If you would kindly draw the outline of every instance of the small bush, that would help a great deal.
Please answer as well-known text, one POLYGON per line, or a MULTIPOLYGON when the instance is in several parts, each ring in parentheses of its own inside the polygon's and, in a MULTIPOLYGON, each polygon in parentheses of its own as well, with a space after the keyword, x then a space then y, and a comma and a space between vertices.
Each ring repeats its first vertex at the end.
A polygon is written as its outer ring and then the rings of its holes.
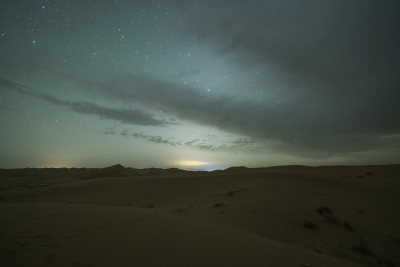
POLYGON ((372 171, 370 171, 365 174, 368 176, 370 176, 374 174, 372 171))
POLYGON ((308 230, 312 230, 318 227, 312 222, 310 221, 304 221, 304 224, 303 224, 305 228, 310 229, 308 230))
POLYGON ((231 190, 225 194, 228 196, 232 196, 236 194, 244 191, 244 190, 243 188, 239 188, 235 190, 231 190))
POLYGON ((320 207, 316 209, 316 212, 321 215, 325 216, 326 215, 331 215, 333 214, 333 210, 330 207, 326 206, 320 206, 320 207))
POLYGON ((215 203, 214 206, 215 207, 219 207, 217 208, 222 207, 223 207, 226 205, 222 202, 217 202, 219 203, 215 203))
POLYGON ((353 232, 354 230, 354 229, 349 223, 345 221, 343 224, 344 228, 348 231, 349 231, 353 232))
POLYGON ((317 253, 323 253, 323 251, 319 249, 318 249, 313 250, 317 253))
POLYGON ((367 247, 363 245, 359 244, 361 245, 357 245, 353 246, 353 251, 363 255, 372 255, 372 254, 371 250, 367 247))
POLYGON ((237 192, 234 191, 230 191, 225 195, 230 196, 236 195, 234 194, 237 192))
POLYGON ((391 260, 380 257, 377 261, 379 263, 385 266, 390 267, 396 267, 397 265, 391 260))
POLYGON ((175 209, 175 212, 181 213, 190 212, 192 209, 191 205, 190 207, 185 208, 181 208, 175 209))
POLYGON ((174 211, 181 213, 187 212, 186 211, 186 209, 177 209, 174 211))

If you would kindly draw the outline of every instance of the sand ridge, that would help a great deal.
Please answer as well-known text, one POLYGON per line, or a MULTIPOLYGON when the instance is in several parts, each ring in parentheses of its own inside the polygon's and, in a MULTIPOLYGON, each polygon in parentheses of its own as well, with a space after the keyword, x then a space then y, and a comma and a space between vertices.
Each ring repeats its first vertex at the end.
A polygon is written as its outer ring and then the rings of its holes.
POLYGON ((27 266, 116 266, 280 266, 355 266, 359 265, 394 266, 399 264, 400 217, 398 211, 400 165, 387 166, 325 167, 312 168, 301 166, 250 169, 237 168, 209 173, 154 169, 150 171, 139 171, 118 166, 106 169, 1 170, 0 213, 8 215, 1 219, 2 260, 6 265, 27 266), (99 176, 88 179, 93 173, 112 174, 107 177, 99 176))

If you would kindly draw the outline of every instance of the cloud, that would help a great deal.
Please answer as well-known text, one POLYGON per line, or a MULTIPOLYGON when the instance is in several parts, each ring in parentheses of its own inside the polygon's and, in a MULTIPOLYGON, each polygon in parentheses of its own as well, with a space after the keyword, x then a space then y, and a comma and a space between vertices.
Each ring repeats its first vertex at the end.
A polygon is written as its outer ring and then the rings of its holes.
POLYGON ((127 129, 120 132, 115 131, 115 129, 111 127, 112 128, 107 128, 104 132, 104 134, 109 135, 113 135, 127 137, 132 137, 145 140, 150 142, 178 147, 186 147, 193 148, 198 150, 213 151, 254 151, 252 152, 259 151, 265 149, 265 147, 261 147, 255 142, 249 139, 245 138, 239 138, 225 141, 224 144, 219 145, 207 143, 207 140, 194 139, 187 141, 181 140, 177 140, 174 138, 166 138, 159 136, 150 135, 136 132, 129 133, 127 129))
POLYGON ((186 5, 178 5, 186 27, 186 35, 194 37, 200 41, 211 43, 221 55, 228 54, 235 56, 244 68, 266 65, 280 78, 295 86, 295 91, 316 92, 334 90, 336 95, 339 91, 352 94, 362 93, 366 90, 375 90, 377 86, 393 93, 397 92, 396 82, 399 73, 398 64, 400 57, 400 38, 398 26, 400 22, 400 5, 398 1, 389 0, 384 3, 378 1, 368 0, 362 3, 343 1, 333 1, 325 2, 314 0, 300 1, 253 1, 233 1, 204 1, 200 4, 186 5), (365 84, 359 84, 359 80, 369 81, 365 84))
POLYGON ((207 95, 201 90, 170 81, 160 80, 154 77, 130 75, 115 77, 103 85, 106 96, 125 101, 137 101, 156 108, 160 108, 179 118, 264 140, 273 140, 277 151, 310 157, 318 157, 357 151, 366 151, 399 144, 384 136, 400 133, 400 92, 398 88, 400 73, 398 65, 400 58, 400 36, 398 26, 400 22, 400 1, 365 1, 361 4, 349 1, 265 1, 204 1, 188 4, 184 1, 176 0, 174 5, 180 10, 185 32, 180 38, 193 38, 215 48, 215 56, 223 58, 227 55, 235 59, 235 67, 245 72, 251 69, 261 70, 265 77, 252 81, 255 86, 266 92, 279 90, 282 101, 274 103, 269 99, 252 100, 238 97, 232 94, 218 95, 207 95))
POLYGON ((179 78, 183 78, 188 77, 195 76, 201 73, 202 72, 198 69, 194 69, 189 71, 184 71, 176 73, 176 77, 179 78))
POLYGON ((2 78, 0 78, 0 87, 4 89, 11 90, 17 92, 21 94, 32 96, 36 96, 37 94, 32 90, 28 87, 22 84, 14 82, 13 81, 2 78))
MULTIPOLYGON (((395 0, 379 1, 366 0, 361 3, 354 1, 320 1, 316 0, 294 1, 271 0, 267 1, 215 1, 207 0, 194 3, 181 0, 174 0, 171 9, 176 8, 181 11, 176 18, 184 28, 182 34, 176 33, 176 38, 195 40, 200 47, 214 48, 215 57, 222 60, 234 58, 232 71, 239 76, 254 70, 260 71, 260 77, 250 81, 252 87, 265 92, 278 92, 282 101, 276 102, 266 97, 243 97, 229 92, 230 88, 225 88, 221 94, 206 94, 205 89, 181 85, 181 78, 199 75, 206 79, 208 74, 207 70, 191 66, 174 77, 175 81, 158 79, 155 75, 116 75, 107 81, 88 82, 91 88, 99 88, 104 100, 117 100, 126 105, 136 104, 157 110, 162 110, 176 118, 214 127, 230 132, 247 136, 252 140, 271 141, 274 151, 316 158, 358 151, 371 151, 391 146, 400 148, 398 138, 386 138, 400 133, 400 92, 398 88, 400 73, 398 63, 400 59, 400 36, 398 26, 400 22, 400 2, 395 0)), ((165 123, 140 110, 130 110, 112 109, 86 102, 68 102, 48 98, 46 101, 68 107, 76 112, 94 114, 132 124, 164 125, 165 123)), ((174 142, 156 135, 152 141, 150 136, 135 136, 156 143, 174 142)), ((26 94, 26 87, 1 81, 16 91, 26 94)), ((197 147, 211 150, 216 149, 213 145, 193 142, 197 147)), ((242 88, 251 87, 247 83, 242 88)))
POLYGON ((131 136, 135 138, 143 139, 154 143, 172 145, 170 146, 175 146, 180 144, 179 142, 175 142, 169 139, 165 139, 160 136, 146 135, 147 134, 137 133, 130 133, 126 130, 124 130, 119 133, 118 133, 112 128, 107 128, 104 134, 109 135, 119 135, 124 137, 131 136))
POLYGON ((156 119, 149 114, 141 110, 137 109, 115 108, 106 107, 85 101, 75 102, 66 101, 46 94, 35 91, 29 87, 6 79, 0 78, 0 87, 25 95, 35 97, 43 100, 49 103, 66 107, 78 113, 96 115, 102 118, 114 120, 129 124, 147 126, 161 126, 167 124, 166 122, 156 119))
POLYGON ((344 100, 340 103, 328 101, 316 102, 312 98, 307 101, 303 99, 278 103, 259 102, 247 99, 240 99, 230 95, 221 95, 211 96, 196 88, 192 88, 168 81, 164 81, 144 76, 127 75, 115 78, 100 87, 105 96, 122 101, 143 103, 150 107, 163 110, 179 118, 215 127, 231 132, 265 140, 278 141, 275 149, 286 152, 318 157, 322 154, 328 155, 332 154, 366 150, 384 145, 391 142, 381 137, 390 134, 400 133, 400 119, 392 114, 390 109, 385 109, 383 103, 371 102, 348 102, 344 100))

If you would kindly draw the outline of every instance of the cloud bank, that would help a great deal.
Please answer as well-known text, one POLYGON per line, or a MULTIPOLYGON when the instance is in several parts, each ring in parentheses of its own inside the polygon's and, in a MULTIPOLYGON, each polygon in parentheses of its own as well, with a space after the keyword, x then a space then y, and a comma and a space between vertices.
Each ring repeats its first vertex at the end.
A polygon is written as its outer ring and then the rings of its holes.
POLYGON ((6 79, 0 78, 0 87, 5 89, 14 91, 24 95, 35 97, 43 100, 49 103, 61 106, 66 107, 78 113, 85 114, 96 115, 102 118, 110 119, 129 124, 147 126, 161 126, 166 124, 166 122, 156 119, 149 114, 139 109, 114 108, 106 107, 85 101, 75 102, 71 102, 59 99, 50 95, 35 91, 29 87, 6 79))
POLYGON ((239 99, 229 95, 210 96, 197 88, 189 88, 173 82, 157 80, 142 76, 135 76, 129 75, 112 79, 109 83, 100 86, 105 96, 124 102, 140 102, 157 109, 161 109, 180 119, 188 120, 201 124, 216 127, 231 132, 252 137, 276 141, 280 143, 276 148, 285 152, 315 155, 361 151, 392 144, 394 140, 386 137, 400 132, 400 120, 386 109, 374 109, 373 104, 366 103, 320 102, 315 103, 311 99, 308 103, 297 100, 280 103, 268 103, 239 99))

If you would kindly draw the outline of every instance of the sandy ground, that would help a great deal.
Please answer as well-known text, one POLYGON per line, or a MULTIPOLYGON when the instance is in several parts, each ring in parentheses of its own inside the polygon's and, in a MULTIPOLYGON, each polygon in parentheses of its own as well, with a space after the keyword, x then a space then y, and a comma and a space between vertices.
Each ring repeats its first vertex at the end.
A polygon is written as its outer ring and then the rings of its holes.
POLYGON ((400 266, 400 165, 384 166, 334 167, 314 167, 290 166, 254 169, 237 168, 209 173, 159 169, 139 170, 117 166, 101 169, 36 169, 0 170, 0 266, 361 266, 400 266))

